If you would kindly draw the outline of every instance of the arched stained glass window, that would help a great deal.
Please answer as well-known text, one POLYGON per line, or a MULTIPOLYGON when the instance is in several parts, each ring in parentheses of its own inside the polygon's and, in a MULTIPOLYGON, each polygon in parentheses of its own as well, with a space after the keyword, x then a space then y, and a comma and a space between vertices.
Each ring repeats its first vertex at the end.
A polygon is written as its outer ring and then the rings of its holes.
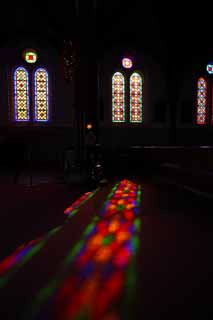
POLYGON ((14 115, 15 121, 29 121, 29 79, 27 70, 23 67, 18 67, 14 72, 14 115))
POLYGON ((48 75, 47 71, 43 68, 38 68, 40 69, 37 69, 34 75, 34 120, 40 122, 44 121, 48 121, 49 117, 49 103, 48 98, 49 100, 48 91, 48 75))
POLYGON ((196 120, 197 124, 206 124, 206 117, 207 99, 207 83, 205 79, 203 78, 199 78, 197 84, 197 116, 196 120))
POLYGON ((138 123, 142 122, 142 77, 136 72, 135 72, 131 75, 130 80, 130 122, 138 123))
POLYGON ((117 72, 113 75, 112 80, 112 121, 115 122, 124 122, 125 120, 125 80, 123 74, 119 72, 117 72))

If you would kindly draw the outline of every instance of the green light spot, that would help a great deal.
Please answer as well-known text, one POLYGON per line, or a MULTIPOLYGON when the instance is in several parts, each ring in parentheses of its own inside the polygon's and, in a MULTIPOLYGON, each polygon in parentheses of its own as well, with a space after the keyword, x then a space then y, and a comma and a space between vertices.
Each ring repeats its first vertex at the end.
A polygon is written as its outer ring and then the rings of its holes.
POLYGON ((105 237, 104 238, 102 242, 102 245, 106 246, 110 244, 110 243, 114 241, 115 238, 113 234, 110 234, 105 237))
POLYGON ((118 205, 117 207, 116 205, 116 210, 119 211, 123 210, 125 207, 124 205, 118 205))
POLYGON ((138 237, 136 236, 134 236, 132 240, 132 244, 134 249, 134 252, 138 250, 140 243, 140 241, 138 237))
POLYGON ((70 218, 74 216, 79 210, 80 209, 76 208, 74 209, 69 213, 68 218, 70 218))
POLYGON ((59 226, 51 230, 48 234, 49 235, 47 236, 52 235, 58 232, 62 227, 63 226, 59 226))
POLYGON ((0 278, 0 289, 4 287, 8 281, 8 277, 2 277, 4 278, 0 278))
POLYGON ((141 226, 141 222, 139 218, 137 218, 136 220, 135 218, 134 224, 137 231, 139 231, 141 226))
POLYGON ((99 216, 95 216, 94 218, 94 222, 96 222, 100 219, 99 216))
POLYGON ((79 250, 80 251, 84 244, 84 241, 82 240, 78 242, 72 249, 70 253, 64 260, 63 265, 67 265, 67 264, 71 263, 76 254, 78 254, 79 250))
POLYGON ((84 235, 88 235, 93 229, 95 225, 94 223, 90 223, 87 227, 84 233, 84 235))

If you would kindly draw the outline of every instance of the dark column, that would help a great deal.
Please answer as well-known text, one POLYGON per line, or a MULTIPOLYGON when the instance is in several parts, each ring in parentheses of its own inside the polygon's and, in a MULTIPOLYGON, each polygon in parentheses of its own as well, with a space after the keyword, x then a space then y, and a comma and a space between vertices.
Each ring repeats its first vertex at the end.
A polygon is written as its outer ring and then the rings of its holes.
POLYGON ((169 108, 169 122, 170 130, 169 144, 174 145, 178 144, 177 143, 177 125, 176 127, 177 119, 177 107, 179 99, 180 87, 180 79, 177 73, 173 70, 169 70, 167 74, 167 86, 168 90, 169 108))
POLYGON ((95 128, 97 124, 97 59, 96 61, 97 53, 96 34, 95 27, 94 10, 93 1, 83 1, 79 0, 77 10, 77 21, 75 38, 76 38, 75 44, 76 48, 76 59, 75 82, 75 100, 77 122, 77 156, 81 164, 83 163, 84 151, 84 145, 85 129, 86 123, 91 122, 95 128))

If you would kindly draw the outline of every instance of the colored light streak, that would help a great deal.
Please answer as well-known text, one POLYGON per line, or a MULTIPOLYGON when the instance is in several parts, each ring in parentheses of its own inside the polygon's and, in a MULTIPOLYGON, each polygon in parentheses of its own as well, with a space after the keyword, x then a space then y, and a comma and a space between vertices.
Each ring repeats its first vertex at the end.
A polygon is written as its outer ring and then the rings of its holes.
POLYGON ((12 255, 6 258, 1 262, 0 267, 0 288, 3 288, 8 282, 11 277, 28 261, 41 249, 42 245, 42 243, 38 240, 37 242, 35 239, 35 243, 32 245, 26 245, 26 247, 21 246, 21 247, 16 250, 12 255))
MULTIPOLYGON (((26 263, 42 249, 46 243, 49 238, 60 230, 61 230, 62 226, 60 226, 53 229, 44 236, 43 236, 31 241, 27 244, 23 244, 14 251, 11 255, 7 257, 2 261, 0 263, 0 288, 4 287, 12 276, 26 263)), ((83 195, 79 198, 68 208, 64 212, 69 218, 73 216, 76 212, 77 213, 79 208, 99 190, 97 189, 92 192, 88 192, 83 195)))
POLYGON ((18 249, 16 249, 14 253, 4 259, 0 264, 0 288, 3 288, 8 282, 16 273, 19 269, 29 261, 34 256, 42 249, 49 239, 51 237, 59 231, 61 230, 62 226, 58 226, 50 231, 44 236, 31 241, 25 245, 21 245, 18 249))
MULTIPOLYGON (((48 238, 51 236, 61 229, 62 225, 53 229, 44 236, 37 239, 33 240, 26 244, 23 244, 14 251, 11 255, 7 257, 2 261, 0 263, 0 288, 2 283, 6 281, 3 281, 3 276, 9 271, 15 267, 19 267, 23 265, 22 261, 26 261, 29 260, 25 258, 28 256, 26 255, 31 256, 32 252, 36 253, 37 250, 34 250, 36 245, 38 245, 37 248, 39 248, 38 242, 42 243, 41 249, 48 238)), ((78 199, 68 208, 63 212, 70 217, 74 215, 82 205, 96 193, 98 189, 93 192, 88 192, 86 193, 78 199)))
POLYGON ((31 241, 29 244, 25 245, 22 244, 21 246, 16 249, 14 253, 4 259, 0 264, 0 276, 4 275, 9 270, 28 252, 32 247, 35 244, 39 241, 39 239, 37 240, 31 241))
POLYGON ((139 246, 140 219, 138 215, 138 210, 141 194, 141 187, 127 180, 123 180, 114 187, 108 196, 100 216, 95 216, 91 224, 87 226, 82 239, 71 251, 67 256, 62 263, 62 267, 57 276, 53 278, 51 282, 39 292, 30 308, 30 317, 28 313, 27 318, 33 318, 40 319, 39 315, 48 319, 63 320, 80 319, 82 318, 94 320, 106 319, 119 304, 119 300, 123 291, 126 291, 126 287, 134 282, 134 274, 129 274, 127 280, 127 274, 131 269, 129 266, 134 262, 139 246), (115 205, 115 213, 110 211, 109 206, 113 201, 115 205), (131 203, 131 208, 125 208, 131 203), (122 197, 124 193, 128 197, 122 197), (121 203, 119 200, 126 199, 121 203), (119 208, 122 203, 123 207, 119 208))
POLYGON ((64 214, 70 217, 77 213, 79 208, 88 200, 95 195, 95 193, 100 189, 98 188, 92 192, 87 192, 81 196, 69 207, 64 210, 64 214))

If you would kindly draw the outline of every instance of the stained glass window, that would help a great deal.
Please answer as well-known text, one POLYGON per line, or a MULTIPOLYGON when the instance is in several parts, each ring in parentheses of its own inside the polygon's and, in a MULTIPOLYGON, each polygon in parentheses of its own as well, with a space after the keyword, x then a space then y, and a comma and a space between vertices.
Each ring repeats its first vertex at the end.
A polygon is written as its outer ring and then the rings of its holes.
POLYGON ((117 72, 113 75, 112 80, 112 121, 115 122, 124 122, 125 120, 125 82, 123 74, 119 72, 117 72))
POLYGON ((28 73, 26 69, 22 67, 18 67, 14 72, 14 109, 15 116, 14 114, 15 121, 29 121, 29 82, 28 73))
POLYGON ((212 64, 208 64, 206 68, 206 69, 209 74, 213 74, 213 64, 211 63, 212 64))
POLYGON ((26 62, 29 63, 35 63, 37 60, 37 56, 36 52, 30 51, 26 51, 24 57, 26 62))
POLYGON ((135 72, 131 75, 130 80, 130 122, 134 122, 134 123, 138 122, 142 122, 142 77, 137 73, 135 72))
POLYGON ((128 69, 132 67, 133 64, 131 59, 127 58, 123 58, 122 61, 122 65, 123 67, 128 69))
POLYGON ((48 93, 48 74, 46 70, 42 68, 40 68, 36 70, 34 77, 34 120, 42 122, 43 121, 48 121, 49 115, 49 104, 48 98, 49 100, 48 93))
POLYGON ((207 83, 205 79, 203 78, 199 78, 197 84, 197 120, 196 118, 197 124, 206 124, 206 116, 207 98, 207 83))

